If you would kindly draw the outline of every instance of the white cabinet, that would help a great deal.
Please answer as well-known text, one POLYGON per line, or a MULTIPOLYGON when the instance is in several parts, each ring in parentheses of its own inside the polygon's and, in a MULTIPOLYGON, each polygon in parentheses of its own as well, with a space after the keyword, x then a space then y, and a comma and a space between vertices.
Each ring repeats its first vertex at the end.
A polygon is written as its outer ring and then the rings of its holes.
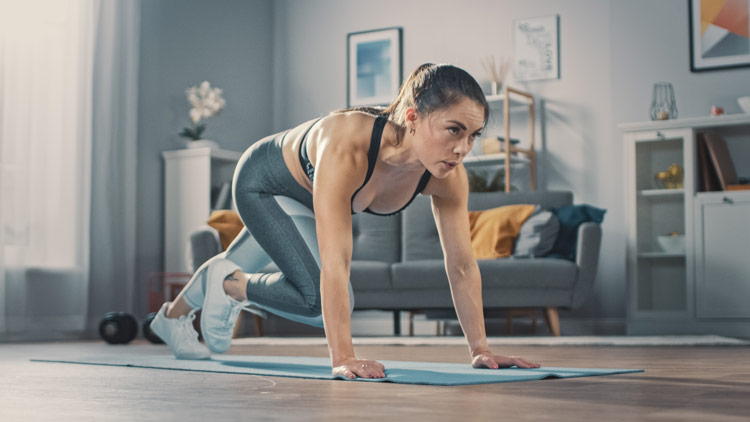
POLYGON ((241 156, 239 152, 206 148, 187 149, 163 152, 165 184, 164 188, 164 272, 188 272, 186 250, 190 233, 201 225, 206 224, 213 206, 212 201, 223 186, 230 186, 236 164, 241 156))
POLYGON ((686 171, 684 175, 684 188, 664 189, 655 182, 654 174, 676 164, 683 168, 692 161, 691 137, 693 131, 682 129, 630 133, 626 135, 629 161, 628 190, 626 201, 629 209, 628 254, 630 306, 629 315, 636 318, 684 318, 690 311, 689 296, 692 273, 689 269, 692 265, 691 241, 692 237, 691 217, 692 211, 686 198, 692 190, 693 171, 686 171), (685 252, 662 251, 657 242, 658 236, 677 232, 685 238, 685 252))
POLYGON ((750 168, 742 157, 750 157, 750 114, 704 117, 624 124, 617 126, 623 135, 625 155, 625 185, 627 273, 627 330, 629 334, 695 334, 708 333, 724 335, 750 336, 750 192, 699 192, 700 173, 696 138, 703 133, 715 133, 726 139, 740 176, 750 176, 750 168), (654 175, 675 163, 684 169, 683 188, 664 189, 656 183, 654 175), (664 252, 659 245, 656 237, 675 232, 684 235, 685 243, 684 251, 664 252))
POLYGON ((750 192, 713 192, 698 194, 696 200, 696 282, 697 318, 750 318, 750 192))

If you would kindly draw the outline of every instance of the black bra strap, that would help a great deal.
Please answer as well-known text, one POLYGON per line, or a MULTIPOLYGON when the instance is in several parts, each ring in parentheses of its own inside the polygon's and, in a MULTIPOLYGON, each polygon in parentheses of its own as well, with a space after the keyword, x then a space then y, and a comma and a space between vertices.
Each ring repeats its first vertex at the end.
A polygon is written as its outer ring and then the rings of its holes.
POLYGON ((431 173, 427 170, 425 170, 425 171, 421 178, 416 191, 414 197, 418 194, 422 192, 426 186, 431 176, 431 173))
POLYGON ((312 182, 314 175, 314 168, 311 163, 308 156, 306 149, 306 144, 307 136, 312 127, 319 122, 322 118, 317 120, 304 132, 298 153, 299 160, 304 170, 308 176, 308 177, 312 182))
POLYGON ((364 183, 353 193, 352 200, 353 202, 354 197, 367 183, 370 179, 373 173, 380 147, 380 143, 384 128, 388 120, 387 116, 377 116, 374 124, 369 151, 368 152, 368 169, 364 183))

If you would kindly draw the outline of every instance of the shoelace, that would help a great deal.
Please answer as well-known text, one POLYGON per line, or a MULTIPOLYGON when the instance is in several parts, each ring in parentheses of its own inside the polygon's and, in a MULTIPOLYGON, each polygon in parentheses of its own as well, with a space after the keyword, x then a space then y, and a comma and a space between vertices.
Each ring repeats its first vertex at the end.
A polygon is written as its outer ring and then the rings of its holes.
POLYGON ((199 336, 197 332, 193 328, 193 322, 197 316, 194 314, 198 311, 196 309, 192 309, 186 316, 180 318, 182 319, 181 327, 187 338, 191 338, 197 341, 199 336))
POLYGON ((223 330, 226 331, 231 330, 240 312, 247 306, 252 302, 247 301, 243 301, 232 305, 225 316, 223 330))

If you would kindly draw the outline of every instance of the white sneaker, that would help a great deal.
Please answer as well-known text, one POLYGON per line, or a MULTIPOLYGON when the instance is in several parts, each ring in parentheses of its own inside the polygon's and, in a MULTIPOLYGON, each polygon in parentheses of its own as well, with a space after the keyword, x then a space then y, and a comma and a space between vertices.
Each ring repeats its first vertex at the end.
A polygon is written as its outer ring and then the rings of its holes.
POLYGON ((251 305, 250 301, 238 302, 227 295, 224 290, 224 282, 225 278, 241 268, 229 260, 223 259, 218 259, 207 266, 205 296, 201 316, 201 328, 205 342, 209 349, 216 353, 222 353, 229 349, 233 335, 233 331, 239 314, 246 306, 251 305))
POLYGON ((151 330, 163 340, 168 346, 177 359, 187 359, 192 360, 209 359, 211 355, 210 351, 202 344, 198 340, 198 334, 193 325, 196 309, 193 310, 189 313, 178 318, 166 318, 166 312, 167 308, 171 302, 165 302, 150 324, 151 330))

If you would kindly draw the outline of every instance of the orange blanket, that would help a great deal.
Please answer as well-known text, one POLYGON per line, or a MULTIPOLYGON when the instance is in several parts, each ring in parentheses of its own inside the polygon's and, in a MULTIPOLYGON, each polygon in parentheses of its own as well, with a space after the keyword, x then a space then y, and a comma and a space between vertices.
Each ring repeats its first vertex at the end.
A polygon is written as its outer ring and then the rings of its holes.
POLYGON ((212 212, 208 221, 207 224, 217 230, 222 244, 222 250, 226 250, 229 245, 240 232, 244 226, 238 214, 232 210, 217 210, 212 212))
POLYGON ((515 240, 520 232, 521 226, 531 215, 535 209, 534 205, 522 204, 518 205, 510 205, 482 211, 470 211, 469 215, 472 247, 477 259, 487 259, 507 257, 512 254, 515 240))

